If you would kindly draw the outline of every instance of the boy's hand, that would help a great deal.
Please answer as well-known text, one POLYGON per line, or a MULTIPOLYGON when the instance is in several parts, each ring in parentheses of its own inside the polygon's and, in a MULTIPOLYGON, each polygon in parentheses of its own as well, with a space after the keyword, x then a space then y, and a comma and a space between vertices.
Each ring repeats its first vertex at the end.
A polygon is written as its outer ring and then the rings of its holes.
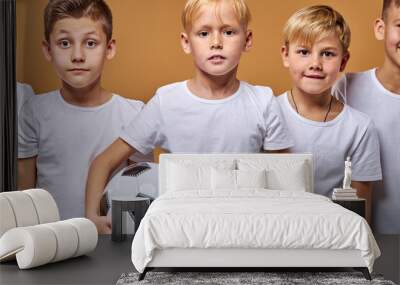
POLYGON ((103 191, 109 178, 111 173, 116 170, 118 166, 136 151, 129 145, 126 142, 119 138, 114 141, 107 149, 96 157, 91 164, 89 170, 86 188, 85 213, 88 218, 95 223, 99 234, 111 234, 111 221, 105 216, 100 216, 100 203, 103 196, 103 191))
POLYGON ((98 234, 111 234, 111 228, 112 230, 110 219, 109 221, 109 217, 105 216, 88 216, 89 219, 95 224, 97 228, 98 234))

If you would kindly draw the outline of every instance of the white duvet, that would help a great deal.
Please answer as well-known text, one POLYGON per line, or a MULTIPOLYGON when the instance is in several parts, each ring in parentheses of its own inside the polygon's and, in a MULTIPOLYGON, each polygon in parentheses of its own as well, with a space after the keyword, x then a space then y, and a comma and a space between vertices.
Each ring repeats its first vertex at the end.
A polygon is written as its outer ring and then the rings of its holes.
POLYGON ((380 255, 380 251, 366 221, 358 215, 332 202, 328 198, 318 195, 305 192, 248 189, 237 191, 224 191, 212 192, 186 191, 166 193, 155 200, 151 205, 140 225, 132 243, 132 261, 136 269, 141 273, 152 258, 155 249, 176 248, 269 248, 278 249, 282 248, 297 249, 359 249, 366 265, 372 273, 373 262, 380 255))

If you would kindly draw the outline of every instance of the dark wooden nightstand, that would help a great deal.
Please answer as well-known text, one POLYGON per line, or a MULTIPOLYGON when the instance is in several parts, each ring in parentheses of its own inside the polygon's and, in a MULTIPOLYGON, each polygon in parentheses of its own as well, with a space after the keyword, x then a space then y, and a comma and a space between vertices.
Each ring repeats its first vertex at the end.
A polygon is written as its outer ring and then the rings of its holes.
POLYGON ((111 237, 112 241, 121 241, 125 240, 126 236, 122 232, 122 226, 126 223, 123 217, 123 212, 128 212, 134 220, 135 226, 135 233, 139 226, 140 222, 144 216, 151 202, 151 198, 140 196, 131 198, 123 197, 114 197, 112 201, 112 233, 111 237))
POLYGON ((342 200, 336 200, 332 199, 333 202, 338 204, 347 209, 352 211, 365 218, 366 199, 362 199, 342 200))

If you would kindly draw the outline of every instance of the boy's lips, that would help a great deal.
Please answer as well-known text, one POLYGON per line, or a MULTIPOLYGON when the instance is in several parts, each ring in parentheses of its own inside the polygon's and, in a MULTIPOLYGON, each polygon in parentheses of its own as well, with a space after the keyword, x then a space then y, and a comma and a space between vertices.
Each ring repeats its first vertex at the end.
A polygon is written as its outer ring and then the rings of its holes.
POLYGON ((226 58, 224 56, 220 55, 213 55, 209 57, 208 60, 209 61, 213 64, 222 64, 226 58))
POLYGON ((75 72, 82 72, 89 71, 89 69, 81 68, 70 68, 72 69, 68 69, 68 71, 75 72))
POLYGON ((216 54, 217 55, 213 55, 208 58, 208 60, 222 60, 226 59, 224 56, 216 54))
POLYGON ((324 79, 325 77, 324 75, 318 74, 306 74, 302 76, 313 79, 324 79))

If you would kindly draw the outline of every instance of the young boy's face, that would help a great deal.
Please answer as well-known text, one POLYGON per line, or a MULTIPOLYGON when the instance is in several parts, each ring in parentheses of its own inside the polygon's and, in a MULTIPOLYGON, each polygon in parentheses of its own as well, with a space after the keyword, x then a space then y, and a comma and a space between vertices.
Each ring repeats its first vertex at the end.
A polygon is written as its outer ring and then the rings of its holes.
POLYGON ((289 71, 295 86, 299 89, 308 94, 321 94, 331 88, 338 76, 340 72, 344 70, 346 64, 348 59, 348 54, 344 54, 341 44, 337 36, 335 34, 316 41, 311 47, 305 46, 297 42, 291 43, 287 46, 282 46, 282 57, 284 66, 289 69, 289 71))
POLYGON ((73 18, 60 19, 56 22, 50 35, 50 42, 43 42, 43 50, 46 58, 51 61, 59 77, 64 83, 74 88, 84 88, 94 83, 99 82, 101 75, 105 59, 111 59, 115 53, 115 45, 113 39, 108 43, 100 21, 94 21, 87 17, 77 19, 73 18))
POLYGON ((397 7, 393 1, 386 12, 386 16, 385 20, 378 19, 375 24, 375 34, 378 40, 384 40, 384 44, 386 57, 392 64, 396 66, 399 71, 400 69, 400 7, 397 7))
POLYGON ((182 46, 185 52, 193 55, 195 66, 200 72, 214 76, 219 76, 227 74, 233 70, 238 66, 242 52, 249 50, 251 46, 251 32, 243 25, 239 21, 230 0, 224 0, 214 4, 204 4, 197 12, 192 24, 188 30, 181 35, 181 40, 182 46))

